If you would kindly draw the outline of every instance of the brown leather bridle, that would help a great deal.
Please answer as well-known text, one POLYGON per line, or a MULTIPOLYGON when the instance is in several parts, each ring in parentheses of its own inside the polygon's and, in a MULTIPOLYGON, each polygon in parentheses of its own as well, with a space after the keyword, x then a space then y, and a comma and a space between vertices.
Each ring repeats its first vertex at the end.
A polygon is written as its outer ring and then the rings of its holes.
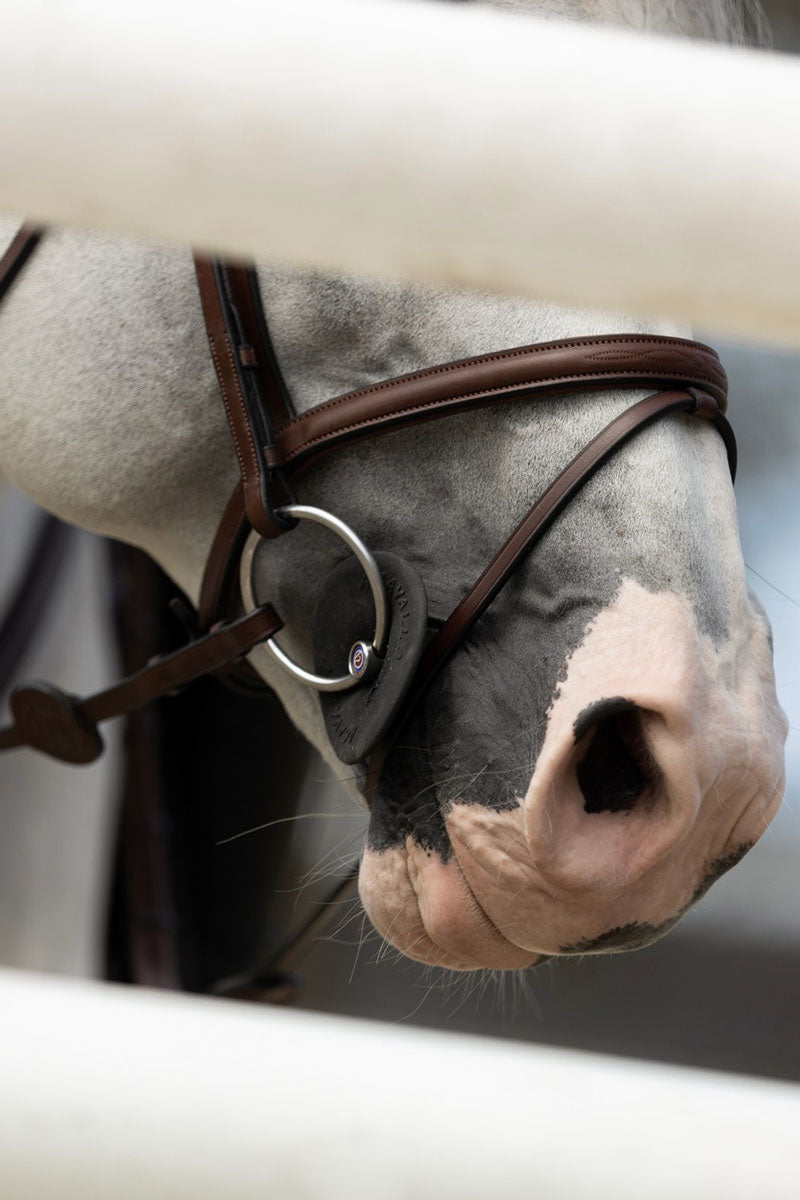
MULTIPOLYGON (((89 762, 103 750, 96 723, 144 704, 198 676, 231 665, 283 626, 269 603, 243 616, 235 615, 240 604, 238 572, 244 544, 252 529, 268 540, 284 536, 295 526, 280 512, 292 498, 292 482, 317 461, 341 447, 412 424, 510 401, 528 402, 558 393, 585 390, 654 387, 659 391, 635 403, 605 426, 546 488, 426 646, 393 719, 394 732, 557 515, 611 455, 643 428, 674 412, 711 422, 724 440, 732 478, 736 468, 736 440, 725 416, 727 379, 714 350, 687 339, 641 335, 612 335, 536 344, 433 367, 352 392, 295 416, 269 337, 254 267, 195 257, 195 264, 210 348, 238 458, 241 478, 224 512, 209 554, 197 606, 197 636, 184 648, 153 663, 100 694, 81 700, 45 685, 23 686, 11 693, 13 725, 0 731, 0 750, 26 744, 69 762, 89 762)), ((24 227, 0 262, 0 299, 38 242, 39 231, 24 227)), ((372 787, 392 742, 392 732, 373 750, 368 771, 372 787)))

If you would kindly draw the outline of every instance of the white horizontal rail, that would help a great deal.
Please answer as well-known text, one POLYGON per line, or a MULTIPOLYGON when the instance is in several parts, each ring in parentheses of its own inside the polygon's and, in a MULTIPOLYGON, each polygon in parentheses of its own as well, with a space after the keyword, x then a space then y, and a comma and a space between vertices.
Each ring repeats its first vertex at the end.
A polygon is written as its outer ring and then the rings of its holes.
POLYGON ((4 0, 0 37, 0 211, 26 212, 46 220, 112 229, 332 268, 414 277, 692 318, 716 329, 800 342, 800 137, 800 62, 769 55, 549 22, 472 7, 387 0, 155 0, 4 0))
POLYGON ((664 1200, 697 1195, 706 1200, 795 1200, 800 1193, 800 1094, 794 1086, 460 1036, 416 1032, 370 1023, 5 972, 0 977, 0 1196, 54 1200, 83 1200, 89 1195, 117 1200, 338 1198, 353 1200, 485 1200, 496 1195, 511 1200, 664 1200))

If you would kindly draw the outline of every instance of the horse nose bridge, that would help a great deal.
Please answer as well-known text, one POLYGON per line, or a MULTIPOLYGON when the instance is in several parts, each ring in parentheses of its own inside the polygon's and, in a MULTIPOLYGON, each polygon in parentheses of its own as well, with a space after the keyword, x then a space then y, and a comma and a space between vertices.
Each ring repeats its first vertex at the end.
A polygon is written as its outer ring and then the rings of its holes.
POLYGON ((699 811, 701 791, 693 762, 692 741, 686 712, 666 712, 642 705, 628 696, 602 699, 585 707, 562 735, 545 743, 525 798, 525 826, 531 858, 538 871, 556 886, 568 890, 629 888, 688 837, 699 811))

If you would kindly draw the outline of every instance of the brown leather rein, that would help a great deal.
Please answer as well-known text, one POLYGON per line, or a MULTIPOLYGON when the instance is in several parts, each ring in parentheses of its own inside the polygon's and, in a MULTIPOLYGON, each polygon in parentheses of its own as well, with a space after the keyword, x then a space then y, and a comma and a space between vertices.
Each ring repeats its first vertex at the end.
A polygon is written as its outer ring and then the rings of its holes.
MULTIPOLYGON (((724 440, 732 478, 737 465, 734 434, 725 416, 727 377, 714 350, 686 339, 641 335, 612 335, 536 344, 438 366, 352 392, 296 416, 268 334, 254 268, 239 264, 226 264, 197 256, 195 264, 211 352, 238 458, 241 478, 223 514, 209 554, 198 605, 198 636, 188 645, 93 698, 78 700, 45 685, 19 688, 11 696, 14 725, 0 732, 0 750, 26 744, 69 762, 92 761, 102 749, 96 723, 140 705, 202 674, 232 663, 279 630, 282 622, 269 604, 232 619, 240 602, 238 575, 242 549, 252 529, 266 539, 285 535, 294 525, 280 510, 292 499, 291 482, 323 456, 343 446, 409 425, 487 406, 581 390, 654 387, 661 390, 632 405, 603 428, 543 492, 426 647, 394 718, 394 734, 435 676, 561 510, 612 454, 642 429, 671 413, 686 413, 713 424, 724 440)), ((22 229, 0 263, 0 299, 38 242, 38 230, 22 229)), ((392 734, 374 749, 368 769, 372 787, 392 741, 392 734)))

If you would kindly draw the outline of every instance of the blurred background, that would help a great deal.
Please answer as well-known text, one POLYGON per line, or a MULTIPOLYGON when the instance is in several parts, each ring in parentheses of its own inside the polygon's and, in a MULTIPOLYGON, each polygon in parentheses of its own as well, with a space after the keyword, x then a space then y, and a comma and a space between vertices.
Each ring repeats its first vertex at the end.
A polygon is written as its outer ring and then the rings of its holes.
MULTIPOLYGON (((313 941, 302 967, 299 1004, 313 1009, 790 1079, 800 1079, 800 738, 800 354, 725 342, 700 330, 696 335, 718 348, 731 381, 730 410, 741 450, 737 487, 742 543, 750 580, 773 624, 779 698, 791 725, 787 749, 787 794, 782 809, 757 848, 726 876, 665 940, 637 953, 557 961, 520 975, 459 976, 426 969, 382 952, 356 904, 346 900, 328 932, 313 941)), ((78 975, 103 975, 110 888, 117 836, 122 759, 121 730, 107 727, 108 754, 91 768, 68 768, 22 750, 0 757, 0 965, 78 975)), ((108 546, 99 539, 76 532, 45 621, 18 675, 50 679, 80 694, 107 684, 118 670, 111 632, 108 546)), ((260 831, 251 838, 282 838, 283 867, 269 911, 269 936, 300 922, 357 854, 365 820, 331 784, 326 768, 315 759, 308 769, 300 807, 307 818, 287 828, 260 831)), ((0 494, 0 615, 8 602, 39 514, 26 499, 7 486, 0 494)), ((765 5, 778 50, 800 52, 800 5, 794 0, 772 0, 765 5)), ((216 865, 234 851, 211 840, 207 848, 216 865)))

